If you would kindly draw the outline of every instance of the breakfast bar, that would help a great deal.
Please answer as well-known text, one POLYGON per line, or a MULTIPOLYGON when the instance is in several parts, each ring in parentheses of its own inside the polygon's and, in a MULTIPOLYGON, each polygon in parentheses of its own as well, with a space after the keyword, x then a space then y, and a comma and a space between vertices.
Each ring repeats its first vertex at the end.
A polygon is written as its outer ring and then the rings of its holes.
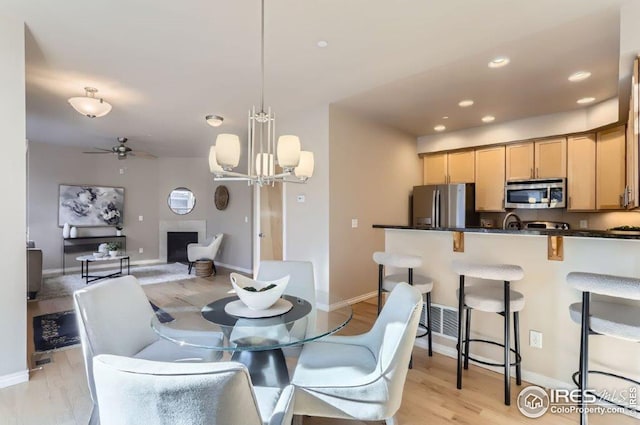
MULTIPOLYGON (((407 226, 373 225, 385 233, 385 251, 422 256, 424 264, 415 271, 433 278, 432 305, 457 311, 456 291, 459 277, 452 268, 453 261, 486 264, 519 264, 524 271, 524 278, 511 286, 525 296, 526 302, 520 316, 520 325, 522 336, 522 376, 525 381, 549 387, 572 387, 571 375, 579 368, 580 327, 570 319, 569 306, 581 300, 581 293, 565 283, 569 272, 581 272, 633 277, 640 277, 640 232, 534 230, 509 230, 476 228, 426 229, 407 226), (563 259, 559 261, 548 259, 550 237, 562 237, 563 259), (453 251, 456 234, 463 234, 463 250, 453 251), (530 331, 541 332, 540 344, 531 344, 530 331)), ((593 339, 589 355, 591 364, 614 373, 638 379, 640 370, 637 360, 640 356, 640 345, 604 337, 593 339)), ((502 339, 499 315, 484 315, 481 320, 474 321, 470 331, 479 338, 502 339)), ((456 357, 456 340, 436 332, 433 336, 434 351, 456 357)), ((474 357, 491 361, 500 360, 500 352, 491 347, 472 346, 474 357)))

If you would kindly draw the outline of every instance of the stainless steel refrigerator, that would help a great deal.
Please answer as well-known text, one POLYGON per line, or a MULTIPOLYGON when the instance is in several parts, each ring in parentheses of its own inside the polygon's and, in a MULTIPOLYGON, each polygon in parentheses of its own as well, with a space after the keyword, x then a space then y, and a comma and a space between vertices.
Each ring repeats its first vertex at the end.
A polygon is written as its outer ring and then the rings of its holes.
POLYGON ((413 220, 412 225, 416 227, 451 228, 459 228, 479 226, 479 215, 475 210, 475 184, 444 184, 442 185, 433 185, 415 186, 413 190, 413 220))

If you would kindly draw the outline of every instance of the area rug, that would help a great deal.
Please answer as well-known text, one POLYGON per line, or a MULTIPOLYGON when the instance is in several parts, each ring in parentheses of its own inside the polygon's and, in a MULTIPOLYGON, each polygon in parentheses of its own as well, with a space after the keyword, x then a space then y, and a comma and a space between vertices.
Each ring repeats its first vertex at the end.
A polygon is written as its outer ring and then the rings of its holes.
MULTIPOLYGON (((42 315, 33 317, 33 329, 35 352, 46 352, 80 344, 80 339, 76 319, 76 315, 74 309, 66 311, 42 315)), ((154 304, 150 303, 155 312, 160 322, 165 323, 172 321, 174 317, 154 304)))
MULTIPOLYGON (((154 284, 195 278, 195 275, 188 275, 188 266, 179 263, 163 264, 145 266, 131 266, 131 275, 135 276, 142 285, 154 284)), ((36 300, 40 300, 54 298, 71 295, 76 290, 83 288, 87 286, 84 279, 78 274, 59 275, 44 278, 43 286, 36 296, 36 300)), ((95 274, 109 274, 110 269, 96 269, 95 274)), ((94 283, 103 281, 99 280, 94 283)))

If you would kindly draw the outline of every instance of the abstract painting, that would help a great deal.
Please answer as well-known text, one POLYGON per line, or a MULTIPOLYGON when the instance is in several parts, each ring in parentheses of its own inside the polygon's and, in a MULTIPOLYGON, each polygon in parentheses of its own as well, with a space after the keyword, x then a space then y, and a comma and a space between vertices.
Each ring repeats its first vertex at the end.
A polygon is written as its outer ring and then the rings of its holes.
POLYGON ((124 188, 118 187, 86 186, 64 185, 59 185, 59 204, 58 225, 63 226, 65 222, 72 226, 82 227, 99 226, 122 226, 124 217, 124 188))

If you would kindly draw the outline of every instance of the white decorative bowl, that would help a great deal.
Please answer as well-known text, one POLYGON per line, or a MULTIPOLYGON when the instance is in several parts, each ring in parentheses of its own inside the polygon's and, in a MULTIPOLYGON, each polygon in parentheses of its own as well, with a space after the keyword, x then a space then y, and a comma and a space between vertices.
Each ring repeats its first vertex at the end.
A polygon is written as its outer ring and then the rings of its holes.
POLYGON ((93 257, 96 258, 100 258, 104 257, 107 253, 105 252, 93 252, 93 257))
POLYGON ((236 273, 231 273, 230 278, 232 285, 241 301, 251 310, 265 310, 272 306, 282 295, 290 279, 289 275, 279 279, 271 281, 257 281, 246 277, 236 273), (272 284, 277 286, 260 292, 247 291, 244 287, 252 287, 259 290, 272 284))

